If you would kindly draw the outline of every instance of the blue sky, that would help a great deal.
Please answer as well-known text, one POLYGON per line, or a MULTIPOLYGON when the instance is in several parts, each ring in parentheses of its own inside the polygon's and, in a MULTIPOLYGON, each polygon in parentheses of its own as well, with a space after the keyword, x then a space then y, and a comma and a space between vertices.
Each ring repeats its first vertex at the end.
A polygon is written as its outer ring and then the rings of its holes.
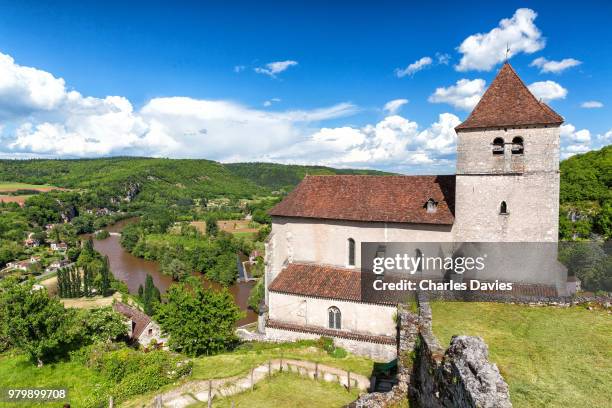
POLYGON ((172 157, 198 157, 226 161, 264 160, 291 163, 314 163, 345 167, 372 167, 410 173, 453 173, 454 126, 464 118, 495 75, 507 42, 511 48, 510 61, 526 84, 567 119, 562 132, 564 157, 612 143, 610 22, 612 6, 603 2, 564 6, 548 2, 514 2, 414 4, 407 2, 308 2, 302 5, 285 2, 173 2, 116 2, 1 2, 0 7, 0 73, 5 79, 0 79, 0 157, 92 157, 124 154, 172 157))

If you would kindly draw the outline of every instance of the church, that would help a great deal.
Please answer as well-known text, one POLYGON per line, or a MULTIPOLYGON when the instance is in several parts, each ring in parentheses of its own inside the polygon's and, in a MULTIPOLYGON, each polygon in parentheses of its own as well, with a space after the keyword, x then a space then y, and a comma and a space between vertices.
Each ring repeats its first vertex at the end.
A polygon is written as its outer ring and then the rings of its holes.
MULTIPOLYGON (((383 360, 396 357, 396 305, 391 302, 364 302, 361 291, 361 242, 527 242, 556 243, 558 238, 560 126, 564 119, 533 95, 509 64, 505 63, 468 118, 455 128, 457 136, 456 175, 395 176, 340 175, 334 176, 308 176, 282 201, 269 212, 272 217, 272 231, 268 240, 266 253, 265 292, 266 314, 259 324, 267 339, 278 341, 332 337, 338 345, 356 353, 383 360)), ((541 284, 543 279, 534 274, 528 283, 541 284)), ((562 289, 552 287, 549 295, 558 295, 562 289)))

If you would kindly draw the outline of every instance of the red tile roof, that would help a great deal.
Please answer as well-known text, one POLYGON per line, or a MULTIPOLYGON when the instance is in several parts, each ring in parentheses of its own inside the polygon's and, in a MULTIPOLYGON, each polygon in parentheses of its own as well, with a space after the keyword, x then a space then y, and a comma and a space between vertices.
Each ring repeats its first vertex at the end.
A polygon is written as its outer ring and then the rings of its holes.
MULTIPOLYGON (((354 269, 348 269, 325 265, 301 263, 290 263, 286 268, 282 270, 270 285, 269 290, 274 292, 311 297, 333 299, 360 302, 364 302, 361 288, 362 278, 361 271, 354 269)), ((370 299, 376 299, 376 303, 383 304, 397 304, 391 299, 381 299, 380 295, 376 297, 371 296, 370 299)))
POLYGON ((466 120, 454 129, 458 130, 494 127, 529 125, 560 125, 564 119, 544 103, 536 99, 518 76, 509 63, 505 63, 479 102, 466 120))
POLYGON ((306 176, 298 186, 281 202, 268 212, 273 216, 281 216, 376 222, 387 222, 452 225, 454 220, 455 176, 381 176, 359 175, 337 175, 333 176, 306 176), (426 202, 431 198, 437 202, 437 212, 427 212, 426 202))
POLYGON ((132 321, 132 338, 137 339, 143 332, 146 327, 151 321, 150 317, 144 313, 137 309, 131 307, 121 302, 117 302, 113 305, 113 309, 124 316, 132 321))

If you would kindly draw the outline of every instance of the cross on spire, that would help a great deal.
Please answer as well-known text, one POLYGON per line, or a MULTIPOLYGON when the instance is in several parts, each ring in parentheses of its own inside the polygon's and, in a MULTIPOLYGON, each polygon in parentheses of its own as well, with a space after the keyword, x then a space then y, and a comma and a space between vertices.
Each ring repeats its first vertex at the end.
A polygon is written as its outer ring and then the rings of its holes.
POLYGON ((510 52, 510 48, 508 43, 507 42, 506 53, 505 58, 505 62, 508 62, 508 57, 510 52))

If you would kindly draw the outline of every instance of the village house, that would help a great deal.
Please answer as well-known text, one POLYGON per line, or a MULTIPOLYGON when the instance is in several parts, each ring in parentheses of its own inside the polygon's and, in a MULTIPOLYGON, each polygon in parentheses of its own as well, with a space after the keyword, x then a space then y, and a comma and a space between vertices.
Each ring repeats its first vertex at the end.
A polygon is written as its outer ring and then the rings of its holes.
POLYGON ((20 261, 15 261, 7 263, 5 270, 6 269, 11 269, 16 270, 27 271, 31 266, 39 263, 41 258, 37 256, 33 256, 28 259, 20 261))
POLYGON ((58 269, 63 268, 71 264, 70 260, 64 259, 60 259, 62 260, 56 260, 50 263, 48 267, 46 269, 47 273, 58 269))
MULTIPOLYGON (((353 352, 384 360, 394 358, 396 351, 396 304, 391 301, 364 301, 361 291, 361 243, 426 242, 442 243, 499 242, 530 242, 554 244, 553 262, 556 262, 556 244, 558 237, 560 128, 563 118, 533 96, 510 65, 506 62, 467 119, 455 128, 457 136, 456 175, 410 176, 374 176, 360 175, 308 176, 282 201, 269 212, 272 217, 272 230, 266 248, 265 305, 259 326, 269 340, 282 341, 332 336, 337 344, 353 352)), ((566 284, 550 285, 550 276, 563 276, 560 269, 524 275, 525 285, 542 296, 564 295, 566 284)))
POLYGON ((153 346, 161 348, 166 347, 168 339, 162 335, 162 331, 159 325, 153 321, 150 317, 141 311, 122 302, 117 302, 113 304, 113 309, 125 317, 128 330, 128 337, 132 340, 139 343, 142 347, 147 348, 153 346))
POLYGON ((27 238, 24 242, 24 245, 29 248, 34 248, 39 246, 40 245, 40 241, 34 238, 33 239, 34 233, 29 233, 27 238))
POLYGON ((63 252, 67 251, 68 247, 68 245, 67 244, 63 242, 57 243, 54 242, 50 244, 50 246, 51 250, 59 252, 63 252))

